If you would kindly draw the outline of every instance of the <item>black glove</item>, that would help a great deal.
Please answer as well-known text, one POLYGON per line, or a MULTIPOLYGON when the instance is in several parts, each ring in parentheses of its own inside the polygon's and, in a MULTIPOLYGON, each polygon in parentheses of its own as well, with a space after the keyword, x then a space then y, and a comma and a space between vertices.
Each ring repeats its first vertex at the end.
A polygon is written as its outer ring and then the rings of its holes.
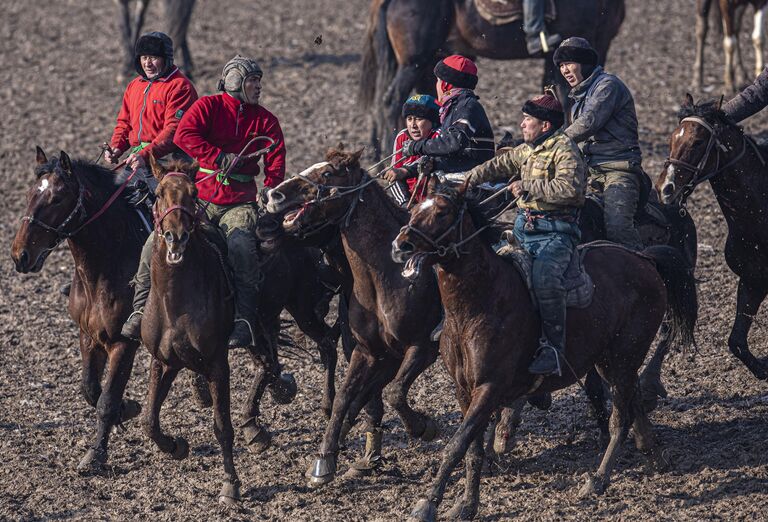
POLYGON ((404 157, 409 157, 415 155, 414 147, 416 142, 412 140, 408 140, 403 143, 402 147, 401 152, 404 157))
POLYGON ((237 154, 233 153, 229 153, 221 152, 216 159, 215 164, 223 171, 227 171, 237 157, 237 154))

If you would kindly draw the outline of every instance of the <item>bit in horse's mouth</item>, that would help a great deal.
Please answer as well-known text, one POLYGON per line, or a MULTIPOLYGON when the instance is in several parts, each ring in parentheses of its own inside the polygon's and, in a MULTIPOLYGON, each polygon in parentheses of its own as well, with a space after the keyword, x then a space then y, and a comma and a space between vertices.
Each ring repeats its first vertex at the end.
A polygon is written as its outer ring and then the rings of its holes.
POLYGON ((284 215, 283 220, 283 227, 289 227, 294 224, 299 217, 304 213, 306 207, 302 207, 288 212, 284 215))
POLYGON ((169 265, 175 265, 180 263, 183 259, 183 254, 181 253, 174 252, 168 251, 166 256, 166 260, 169 265))
POLYGON ((421 253, 415 253, 406 261, 401 273, 403 277, 411 281, 416 280, 420 275, 423 263, 427 256, 427 254, 421 253))

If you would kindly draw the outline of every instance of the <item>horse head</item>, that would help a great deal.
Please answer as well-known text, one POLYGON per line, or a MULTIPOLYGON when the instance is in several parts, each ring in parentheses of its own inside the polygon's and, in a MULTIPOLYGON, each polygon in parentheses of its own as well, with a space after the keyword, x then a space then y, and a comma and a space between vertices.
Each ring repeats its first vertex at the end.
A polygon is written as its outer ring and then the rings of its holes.
POLYGON ((77 230, 85 214, 83 205, 84 189, 73 172, 72 162, 67 154, 62 151, 58 157, 49 161, 41 147, 36 147, 37 165, 35 169, 36 183, 27 190, 27 207, 19 228, 12 244, 11 254, 18 273, 40 272, 47 257, 53 249, 77 230))
POLYGON ((178 265, 183 261, 185 249, 188 243, 190 236, 198 221, 196 210, 197 198, 197 188, 194 182, 194 178, 198 168, 197 162, 174 161, 165 166, 159 164, 150 156, 150 165, 154 176, 160 181, 156 191, 157 198, 154 209, 155 230, 158 235, 163 238, 166 251, 165 259, 168 265, 178 265))
POLYGON ((330 224, 340 223, 353 208, 354 202, 360 196, 360 192, 370 179, 360 165, 361 150, 354 152, 345 152, 340 148, 328 150, 326 161, 315 164, 292 178, 283 182, 270 192, 267 210, 271 213, 283 215, 283 226, 286 231, 293 233, 300 233, 330 224))
POLYGON ((409 280, 415 280, 422 273, 425 266, 432 266, 442 258, 453 255, 458 256, 466 234, 463 224, 467 206, 465 199, 466 183, 460 189, 441 187, 427 199, 411 208, 409 223, 402 228, 392 243, 392 257, 395 262, 405 264, 401 274, 409 280))
POLYGON ((712 177, 730 166, 732 162, 721 165, 723 159, 736 149, 744 139, 741 130, 729 120, 721 108, 722 99, 718 102, 713 101, 697 105, 690 94, 686 94, 686 98, 682 105, 678 115, 680 121, 670 137, 669 146, 670 153, 658 178, 656 188, 663 204, 684 205, 686 199, 698 184, 712 177))

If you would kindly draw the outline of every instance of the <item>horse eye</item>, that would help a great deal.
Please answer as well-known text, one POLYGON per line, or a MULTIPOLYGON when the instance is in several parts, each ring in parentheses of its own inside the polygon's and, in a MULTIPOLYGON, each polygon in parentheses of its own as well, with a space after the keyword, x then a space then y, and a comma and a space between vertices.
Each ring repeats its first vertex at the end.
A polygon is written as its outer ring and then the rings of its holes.
POLYGON ((322 175, 323 175, 324 178, 328 178, 331 177, 332 174, 331 171, 324 171, 322 175))

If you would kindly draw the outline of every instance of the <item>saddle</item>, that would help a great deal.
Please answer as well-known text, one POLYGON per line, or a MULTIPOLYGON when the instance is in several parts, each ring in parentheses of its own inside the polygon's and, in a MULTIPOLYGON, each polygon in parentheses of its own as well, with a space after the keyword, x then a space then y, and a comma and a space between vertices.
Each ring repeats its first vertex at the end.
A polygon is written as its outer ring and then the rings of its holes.
MULTIPOLYGON (((475 6, 478 12, 485 20, 494 25, 502 25, 520 20, 523 18, 523 0, 474 0, 475 6)), ((545 7, 545 21, 552 22, 556 17, 556 9, 555 0, 547 0, 545 7)))
MULTIPOLYGON (((566 307, 571 308, 586 308, 591 304, 594 293, 594 284, 591 277, 584 268, 583 259, 587 252, 594 247, 596 243, 591 243, 584 245, 580 245, 574 252, 564 275, 564 286, 566 290, 566 307)), ((520 273, 528 288, 534 307, 538 310, 538 302, 533 291, 532 278, 532 257, 528 252, 521 248, 515 243, 513 237, 511 243, 508 239, 505 244, 496 250, 497 254, 507 261, 520 273)), ((504 234, 509 237, 509 233, 504 234)))

